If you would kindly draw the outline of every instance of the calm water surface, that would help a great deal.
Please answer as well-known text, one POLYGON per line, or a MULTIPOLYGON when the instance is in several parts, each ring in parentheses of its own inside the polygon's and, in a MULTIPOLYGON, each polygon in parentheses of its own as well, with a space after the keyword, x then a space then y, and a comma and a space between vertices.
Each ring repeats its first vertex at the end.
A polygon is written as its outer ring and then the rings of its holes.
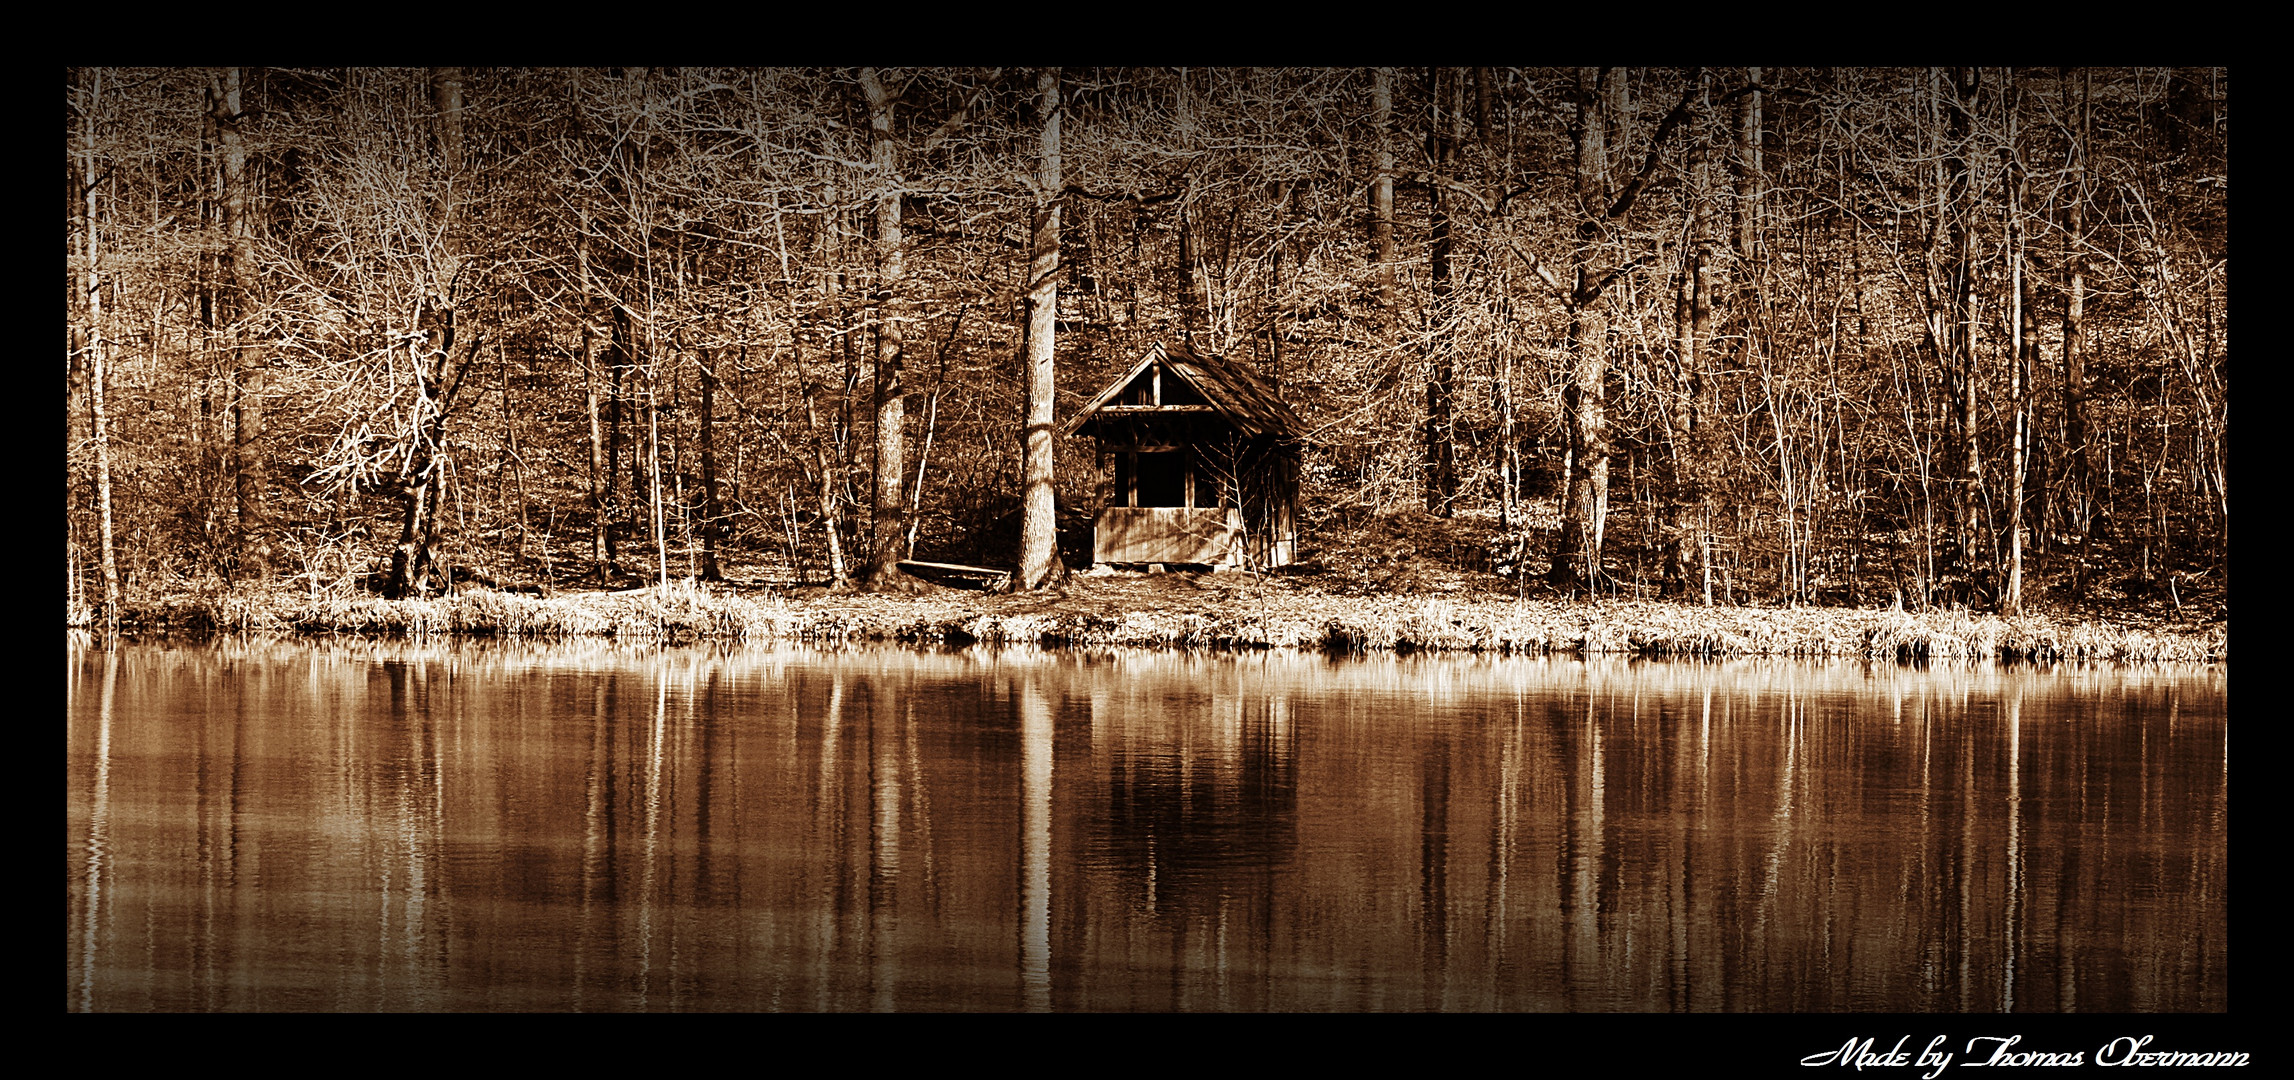
POLYGON ((1728 663, 993 651, 643 649, 597 642, 558 645, 222 642, 67 648, 67 1007, 72 1010, 857 1010, 2218 1011, 2227 1009, 2227 686, 2222 667, 1936 668, 1753 661, 1728 663))

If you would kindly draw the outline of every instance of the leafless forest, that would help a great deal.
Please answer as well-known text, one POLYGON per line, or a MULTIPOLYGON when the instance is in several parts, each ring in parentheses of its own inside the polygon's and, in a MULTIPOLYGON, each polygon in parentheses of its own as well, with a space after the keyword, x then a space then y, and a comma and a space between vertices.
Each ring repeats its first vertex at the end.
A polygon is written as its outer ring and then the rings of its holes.
MULTIPOLYGON (((2170 603, 2228 610, 2227 69, 76 69, 66 70, 68 603, 81 614, 170 594, 363 588, 403 597, 473 580, 506 588, 623 587, 668 577, 895 586, 903 557, 1013 566, 1049 501, 1023 514, 1023 443, 1048 420, 1027 406, 1031 353, 1059 421, 1161 339, 1251 365, 1305 418, 1303 568, 1313 572, 1318 542, 1396 523, 1453 539, 1442 557, 1536 593, 1988 609, 2170 603)), ((1032 473, 1066 527, 1096 507, 1103 478, 1075 439, 1032 473)))

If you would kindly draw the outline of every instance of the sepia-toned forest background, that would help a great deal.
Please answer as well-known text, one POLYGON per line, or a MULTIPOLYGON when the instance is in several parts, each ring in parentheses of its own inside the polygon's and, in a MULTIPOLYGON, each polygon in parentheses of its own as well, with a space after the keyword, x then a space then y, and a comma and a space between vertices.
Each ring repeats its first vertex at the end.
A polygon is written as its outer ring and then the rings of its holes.
MULTIPOLYGON (((1408 588, 1341 562, 1398 546, 1544 594, 1987 609, 2201 604, 2228 612, 2227 69, 523 69, 66 69, 68 602, 285 587, 423 594, 466 580, 515 588, 621 587, 673 576, 769 585, 857 582, 899 557, 1011 566, 1019 550, 1028 291, 1051 285, 1059 421, 1161 339, 1238 360, 1278 387, 1307 424, 1300 568, 1408 588)), ((1056 449, 1061 529, 1086 532, 1102 481, 1086 439, 1056 449)))

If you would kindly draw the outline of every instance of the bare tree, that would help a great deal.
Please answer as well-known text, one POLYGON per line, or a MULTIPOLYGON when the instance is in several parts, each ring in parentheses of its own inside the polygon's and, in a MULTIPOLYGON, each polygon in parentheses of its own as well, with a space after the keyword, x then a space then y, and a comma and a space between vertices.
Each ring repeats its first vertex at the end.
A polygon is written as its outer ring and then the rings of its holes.
POLYGON ((386 590, 396 596, 420 594, 436 586, 434 557, 454 463, 447 435, 462 384, 485 338, 480 320, 465 317, 488 273, 465 255, 462 244, 464 72, 446 68, 428 76, 428 129, 402 125, 412 96, 401 80, 419 76, 354 74, 342 92, 348 100, 326 147, 333 160, 313 185, 307 212, 314 245, 286 268, 324 351, 317 354, 339 426, 328 453, 310 480, 332 488, 386 495, 397 503, 397 538, 391 548, 386 590), (414 130, 429 137, 414 144, 414 130))
POLYGON ((1033 590, 1059 585, 1067 575, 1056 544, 1057 512, 1054 467, 1055 412, 1055 343, 1060 261, 1060 200, 1063 187, 1060 140, 1061 72, 1057 67, 1039 70, 1037 81, 1038 150, 1037 167, 1030 186, 1034 194, 1026 301, 1027 323, 1024 376, 1026 387, 1023 438, 1021 542, 1015 588, 1033 590))
POLYGON ((99 167, 97 132, 102 103, 104 71, 75 72, 83 83, 75 103, 80 113, 82 142, 77 198, 74 202, 82 247, 78 287, 84 322, 76 338, 87 369, 86 383, 91 424, 99 534, 99 557, 103 598, 101 616, 107 632, 117 632, 121 598, 113 524, 111 440, 107 401, 110 345, 105 332, 99 232, 100 215, 98 193, 104 179, 99 167))
POLYGON ((858 75, 867 108, 874 198, 875 244, 877 271, 874 300, 876 339, 874 394, 875 410, 875 461, 872 523, 873 543, 865 584, 872 590, 901 590, 915 584, 898 566, 907 556, 903 498, 905 405, 905 245, 902 227, 902 192, 900 146, 893 121, 900 94, 887 88, 877 68, 862 68, 858 75))
POLYGON ((1571 250, 1567 344, 1571 370, 1562 395, 1569 456, 1561 502, 1562 522, 1551 557, 1550 581, 1563 588, 1591 588, 1599 582, 1608 496, 1610 453, 1606 411, 1607 325, 1595 303, 1606 284, 1598 279, 1609 178, 1608 128, 1625 103, 1625 74, 1607 69, 1578 69, 1575 85, 1576 114, 1571 129, 1574 148, 1574 188, 1581 214, 1571 250))

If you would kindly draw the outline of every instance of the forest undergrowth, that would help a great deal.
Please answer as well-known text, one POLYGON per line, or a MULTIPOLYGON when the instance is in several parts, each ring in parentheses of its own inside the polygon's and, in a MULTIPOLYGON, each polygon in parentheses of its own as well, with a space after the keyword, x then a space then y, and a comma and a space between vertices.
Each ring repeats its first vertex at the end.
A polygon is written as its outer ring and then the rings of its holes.
POLYGON ((2198 586, 2171 599, 2094 590, 2082 603, 2063 596, 2015 617, 1958 608, 1907 610, 1899 605, 1783 605, 1740 582, 1709 606, 1698 591, 1667 598, 1656 586, 1618 583, 1589 595, 1558 593, 1545 586, 1541 560, 1532 553, 1522 577, 1508 560, 1516 549, 1541 550, 1536 538, 1513 542, 1493 518, 1442 519, 1409 513, 1322 516, 1300 563, 1271 573, 1189 567, 1076 569, 1058 591, 1018 595, 931 585, 907 595, 754 584, 736 563, 723 583, 674 578, 669 584, 621 588, 468 585, 437 597, 388 599, 351 580, 263 590, 190 590, 128 607, 122 617, 128 632, 265 632, 532 638, 607 636, 628 640, 1109 646, 1236 649, 1621 654, 1667 657, 1783 656, 1898 660, 2226 661, 2228 636, 2227 600, 2198 586))

